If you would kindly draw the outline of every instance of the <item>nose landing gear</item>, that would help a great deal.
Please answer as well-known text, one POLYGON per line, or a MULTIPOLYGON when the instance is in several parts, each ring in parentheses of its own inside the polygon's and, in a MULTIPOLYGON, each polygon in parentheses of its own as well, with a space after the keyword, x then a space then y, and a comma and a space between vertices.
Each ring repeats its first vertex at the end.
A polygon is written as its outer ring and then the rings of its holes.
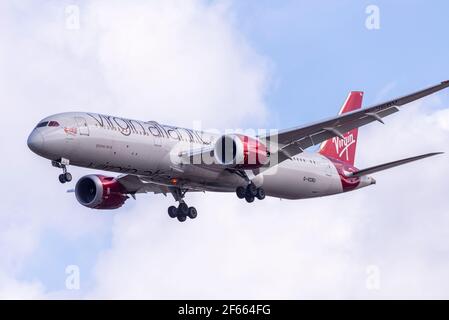
POLYGON ((188 206, 183 199, 185 195, 186 191, 183 191, 179 188, 171 188, 170 190, 172 194, 176 201, 180 201, 178 207, 172 206, 171 205, 168 209, 168 214, 170 218, 176 218, 181 222, 185 222, 187 219, 188 216, 191 219, 195 219, 197 216, 197 211, 195 207, 188 207, 188 206))
POLYGON ((63 172, 64 173, 60 174, 58 178, 61 183, 64 183, 72 181, 72 175, 67 171, 67 167, 69 164, 69 160, 67 159, 62 158, 60 162, 56 161, 52 161, 52 166, 59 168, 62 168, 63 172))
POLYGON ((257 188, 253 183, 249 183, 246 188, 241 186, 237 187, 236 192, 237 197, 240 199, 244 199, 249 203, 250 203, 254 202, 255 198, 262 200, 265 198, 265 192, 263 188, 261 187, 257 188))

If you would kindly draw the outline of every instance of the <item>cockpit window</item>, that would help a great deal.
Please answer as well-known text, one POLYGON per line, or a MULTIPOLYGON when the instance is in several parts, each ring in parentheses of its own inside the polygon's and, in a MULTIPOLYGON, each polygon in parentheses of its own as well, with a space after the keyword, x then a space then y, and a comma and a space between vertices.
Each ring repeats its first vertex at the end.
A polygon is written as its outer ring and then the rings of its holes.
POLYGON ((37 125, 36 128, 45 127, 47 126, 48 122, 49 121, 44 121, 46 122, 42 122, 37 125))
POLYGON ((37 125, 36 128, 45 127, 47 126, 52 127, 58 127, 61 125, 56 121, 44 121, 46 122, 42 122, 37 125))
POLYGON ((50 121, 48 124, 49 127, 59 127, 59 123, 56 121, 50 121))

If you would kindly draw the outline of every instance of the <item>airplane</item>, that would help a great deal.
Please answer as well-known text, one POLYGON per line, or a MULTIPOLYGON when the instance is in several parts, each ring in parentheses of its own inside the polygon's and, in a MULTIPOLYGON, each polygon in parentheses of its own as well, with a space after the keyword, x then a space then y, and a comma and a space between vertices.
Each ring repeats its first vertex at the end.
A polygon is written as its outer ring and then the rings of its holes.
POLYGON ((58 179, 62 183, 71 182, 72 176, 67 169, 69 165, 118 173, 118 176, 106 176, 102 174, 91 174, 81 177, 72 191, 81 205, 94 209, 118 209, 131 197, 135 199, 138 193, 171 194, 178 205, 168 207, 168 216, 181 222, 198 217, 196 208, 188 206, 184 199, 188 192, 231 192, 250 203, 268 196, 284 199, 301 199, 321 197, 354 191, 377 183, 371 174, 442 153, 435 152, 361 169, 354 166, 358 133, 358 128, 372 122, 384 123, 383 118, 397 112, 402 106, 449 87, 449 80, 416 92, 362 109, 363 91, 350 92, 338 115, 318 122, 293 128, 253 136, 235 133, 229 134, 220 134, 160 124, 155 121, 142 121, 88 112, 69 112, 52 115, 40 121, 32 131, 27 140, 28 147, 36 154, 50 160, 53 166, 63 170, 58 179), (310 152, 305 149, 319 145, 318 152, 310 152))

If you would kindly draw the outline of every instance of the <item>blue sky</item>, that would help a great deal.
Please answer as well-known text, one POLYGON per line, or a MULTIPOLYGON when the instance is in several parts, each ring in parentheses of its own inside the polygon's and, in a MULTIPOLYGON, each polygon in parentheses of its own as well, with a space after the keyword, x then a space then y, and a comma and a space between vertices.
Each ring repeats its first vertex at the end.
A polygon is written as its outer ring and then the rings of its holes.
POLYGON ((272 86, 267 96, 267 100, 272 113, 278 116, 271 119, 270 125, 283 127, 313 121, 318 118, 335 115, 349 90, 365 90, 365 105, 379 102, 378 94, 389 84, 395 84, 381 100, 410 92, 449 78, 449 70, 445 61, 449 55, 449 41, 447 41, 449 3, 445 1, 435 1, 430 4, 426 1, 413 0, 381 1, 355 1, 342 1, 238 1, 233 6, 236 11, 236 24, 259 53, 267 57, 273 62, 274 75, 272 86), (365 27, 366 7, 373 4, 380 8, 380 30, 369 30, 365 27))
MULTIPOLYGON (((329 234, 343 227, 334 244, 310 235, 317 244, 311 250, 300 250, 305 256, 292 261, 291 251, 277 257, 299 270, 317 259, 329 265, 339 265, 340 257, 330 261, 314 254, 327 251, 338 252, 343 247, 343 261, 347 258, 345 249, 360 238, 344 238, 345 231, 359 226, 358 212, 342 217, 321 213, 353 202, 352 197, 315 202, 293 202, 286 208, 267 201, 267 209, 256 207, 240 207, 228 200, 217 216, 207 214, 195 224, 181 226, 166 221, 166 207, 172 204, 171 198, 153 195, 129 202, 113 214, 99 214, 81 206, 56 181, 57 172, 47 162, 32 155, 25 145, 26 137, 34 124, 44 116, 78 106, 84 110, 155 119, 173 118, 176 124, 189 126, 191 116, 204 115, 204 121, 234 123, 256 126, 261 123, 256 114, 268 109, 262 121, 267 128, 286 128, 336 115, 349 90, 365 90, 365 106, 449 79, 449 44, 447 40, 449 3, 445 1, 381 1, 255 1, 224 1, 229 6, 227 14, 204 12, 202 8, 218 2, 208 1, 175 2, 177 6, 199 12, 186 27, 194 40, 193 48, 150 24, 134 25, 135 2, 171 21, 171 15, 153 3, 130 1, 129 7, 123 2, 108 3, 99 1, 51 1, 43 5, 32 2, 0 4, 0 22, 7 25, 0 30, 7 59, 0 54, 0 66, 6 70, 0 77, 0 92, 11 105, 9 118, 20 118, 24 109, 29 113, 21 132, 8 123, 15 138, 8 147, 17 149, 2 160, 15 167, 5 179, 9 188, 23 188, 14 171, 33 177, 40 186, 24 198, 19 191, 4 201, 4 228, 26 225, 27 219, 38 225, 36 234, 18 234, 19 238, 33 240, 35 249, 12 261, 22 261, 12 273, 19 281, 40 281, 47 292, 64 290, 65 266, 75 264, 81 267, 83 289, 74 296, 86 294, 115 266, 123 278, 131 277, 137 272, 132 268, 119 269, 120 264, 110 258, 128 251, 135 254, 117 260, 121 261, 153 253, 162 261, 172 254, 175 264, 186 255, 209 254, 212 261, 217 251, 231 256, 234 233, 244 254, 238 258, 247 263, 240 269, 250 271, 253 261, 260 262, 259 257, 246 261, 247 253, 261 249, 255 244, 270 238, 291 249, 282 239, 308 234, 310 225, 329 234), (65 4, 80 5, 82 28, 78 34, 63 29, 65 4), (137 54, 135 63, 119 59, 141 49, 146 54, 159 50, 147 36, 149 29, 166 47, 155 58, 158 69, 137 54), (380 8, 380 30, 369 30, 365 28, 366 7, 373 4, 380 8), (172 74, 150 75, 141 70, 169 70, 173 61, 182 80, 171 87, 172 74), (207 60, 208 49, 225 67, 203 72, 200 58, 207 60), (192 60, 166 61, 164 55, 170 56, 172 46, 192 60), (261 59, 253 65, 238 44, 239 40, 261 59), (300 210, 300 214, 274 219, 272 213, 300 210), (198 89, 182 91, 197 74, 199 69, 198 89), (272 228, 284 233, 283 223, 290 227, 281 237, 261 232, 272 228), (176 89, 194 100, 168 99, 178 93, 176 89), (126 238, 135 230, 143 245, 126 238), (181 244, 190 240, 199 247, 196 252, 181 244), (215 35, 230 51, 220 53, 221 47, 214 42, 215 35), (153 86, 168 94, 148 96, 153 86), (151 101, 169 101, 168 106, 153 106, 151 101), (265 80, 263 90, 258 88, 260 73, 265 80), (304 214, 317 209, 317 220, 304 214), (105 12, 106 21, 98 22, 94 18, 105 12), (217 105, 204 113, 203 104, 217 105), (202 27, 211 29, 210 34, 198 32, 202 27), (231 69, 236 65, 244 65, 243 71, 231 69), (187 61, 192 64, 192 70, 183 68, 187 61), (248 110, 238 101, 249 102, 248 110), (214 78, 222 78, 215 87, 214 78), (255 86, 245 86, 246 79, 255 86), (217 86, 225 95, 215 92, 217 86), (158 87, 159 81, 169 83, 158 87), (202 44, 203 37, 211 42, 202 44), (134 34, 140 26, 143 32, 134 34), (260 106, 258 96, 264 98, 260 106), (144 47, 147 41, 151 50, 144 47)), ((217 262, 187 260, 198 271, 204 266, 223 271, 211 280, 233 272, 247 281, 251 281, 232 267, 232 260, 217 262)), ((198 202, 215 212, 217 195, 209 195, 198 202)), ((254 290, 267 279, 263 271, 254 275, 254 290)), ((429 104, 429 108, 445 108, 449 100, 447 94, 441 94, 442 104, 429 104)), ((353 266, 364 265, 364 255, 371 255, 362 249, 353 266)), ((72 168, 75 179, 90 172, 84 169, 72 168)), ((151 268, 158 259, 150 260, 148 264, 148 279, 154 281, 151 268)), ((310 264, 302 283, 317 269, 315 264, 310 264)), ((355 230, 357 234, 372 231, 369 227, 355 230)), ((184 16, 182 10, 173 10, 176 18, 184 16)), ((155 288, 167 289, 166 283, 158 283, 155 288)), ((365 218, 376 226, 374 215, 365 218)), ((447 203, 440 199, 440 208, 447 208, 447 203)), ((226 287, 230 279, 225 277, 221 287, 226 287)), ((173 264, 160 266, 169 272, 173 264)), ((20 250, 6 243, 11 252, 20 250)), ((368 247, 374 240, 368 237, 368 247)), ((388 222, 379 220, 381 226, 388 222)))

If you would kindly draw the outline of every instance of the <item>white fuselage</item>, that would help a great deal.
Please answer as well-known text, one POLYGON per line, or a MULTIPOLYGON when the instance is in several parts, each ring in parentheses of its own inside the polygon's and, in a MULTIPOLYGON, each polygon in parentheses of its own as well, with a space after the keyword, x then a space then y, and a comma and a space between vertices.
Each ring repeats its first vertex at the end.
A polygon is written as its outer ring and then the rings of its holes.
MULTIPOLYGON (((76 112, 59 114, 48 117, 41 121, 57 121, 58 127, 36 127, 30 135, 29 144, 34 152, 51 160, 69 159, 71 165, 120 173, 142 176, 154 183, 169 186, 175 181, 179 185, 194 189, 196 188, 208 191, 233 192, 237 187, 247 184, 243 177, 226 170, 211 170, 198 166, 184 165, 176 160, 180 150, 205 147, 213 144, 219 135, 159 124, 152 121, 145 122, 91 113, 76 112)), ((263 186, 267 195, 280 198, 293 199, 311 198, 339 193, 346 191, 342 183, 341 176, 333 162, 320 154, 304 152, 253 177, 252 181, 258 186, 263 186)), ((354 189, 366 186, 372 183, 369 179, 362 178, 354 189)))

